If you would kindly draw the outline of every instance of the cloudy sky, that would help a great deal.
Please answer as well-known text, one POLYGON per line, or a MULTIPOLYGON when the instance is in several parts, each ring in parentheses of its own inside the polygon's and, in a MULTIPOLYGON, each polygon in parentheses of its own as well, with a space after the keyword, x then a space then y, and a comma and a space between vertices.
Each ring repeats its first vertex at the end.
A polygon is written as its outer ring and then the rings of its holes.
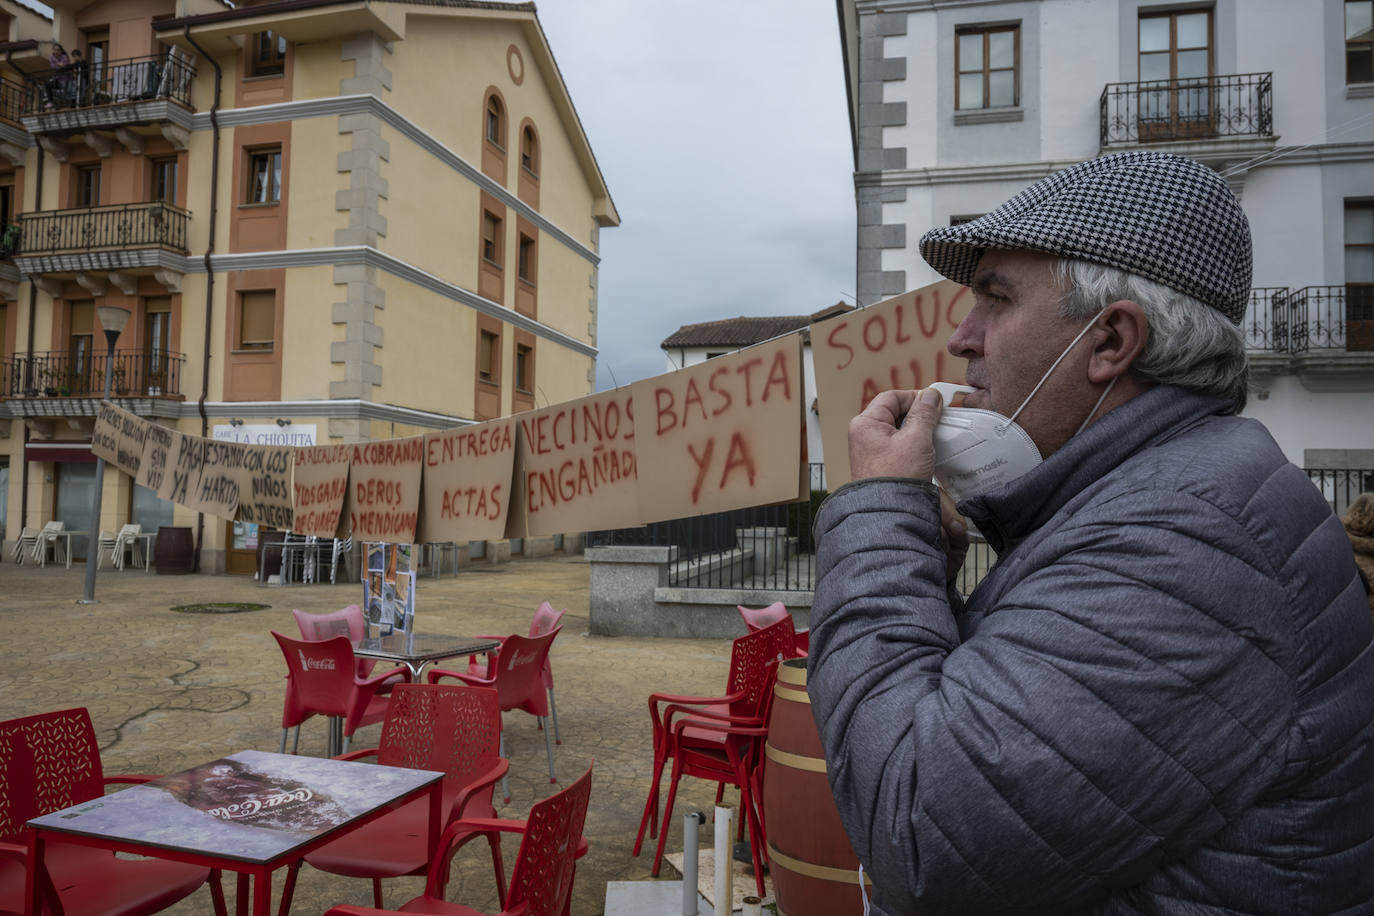
POLYGON ((851 149, 835 0, 695 0, 689 3, 634 0, 538 0, 539 17, 623 221, 619 227, 603 230, 600 265, 598 390, 658 374, 667 368, 659 343, 681 325, 743 315, 808 314, 855 293, 855 218, 851 149))

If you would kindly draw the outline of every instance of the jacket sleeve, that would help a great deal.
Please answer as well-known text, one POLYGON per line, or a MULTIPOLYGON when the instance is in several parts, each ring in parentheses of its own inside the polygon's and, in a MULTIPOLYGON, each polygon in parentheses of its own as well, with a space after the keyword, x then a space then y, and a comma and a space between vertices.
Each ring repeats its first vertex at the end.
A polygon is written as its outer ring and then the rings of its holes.
POLYGON ((1064 911, 1138 882, 1162 862, 1182 855, 1214 833, 1276 780, 1283 764, 1292 689, 1281 608, 1288 600, 1253 537, 1226 513, 1187 493, 1147 489, 1123 494, 1004 556, 995 575, 1011 577, 972 635, 962 645, 944 586, 938 499, 918 482, 866 481, 837 490, 818 514, 818 578, 813 605, 808 690, 826 753, 831 788, 855 851, 876 883, 878 903, 890 912, 1064 911))

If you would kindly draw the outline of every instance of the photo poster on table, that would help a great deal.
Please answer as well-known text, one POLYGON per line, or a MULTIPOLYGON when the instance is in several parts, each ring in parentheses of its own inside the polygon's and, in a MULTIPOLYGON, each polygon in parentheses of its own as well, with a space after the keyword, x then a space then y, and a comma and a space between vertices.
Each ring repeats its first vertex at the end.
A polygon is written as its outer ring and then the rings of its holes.
POLYGON ((640 525, 632 389, 622 388, 519 414, 520 439, 516 466, 517 478, 514 513, 523 512, 524 528, 520 535, 542 536, 571 531, 586 531, 633 527, 640 525))
POLYGON ((879 392, 895 389, 919 389, 939 380, 962 385, 967 361, 948 354, 945 343, 974 305, 972 291, 950 280, 942 281, 811 325, 811 339, 827 488, 832 491, 851 479, 848 457, 848 425, 879 392))
POLYGON ((375 627, 378 634, 384 636, 397 632, 412 633, 415 605, 415 571, 413 563, 413 545, 370 541, 363 546, 366 561, 363 580, 365 616, 370 627, 375 627))
POLYGON ((634 384, 635 444, 640 524, 793 501, 807 497, 801 465, 803 458, 803 384, 800 333, 784 337, 634 384))

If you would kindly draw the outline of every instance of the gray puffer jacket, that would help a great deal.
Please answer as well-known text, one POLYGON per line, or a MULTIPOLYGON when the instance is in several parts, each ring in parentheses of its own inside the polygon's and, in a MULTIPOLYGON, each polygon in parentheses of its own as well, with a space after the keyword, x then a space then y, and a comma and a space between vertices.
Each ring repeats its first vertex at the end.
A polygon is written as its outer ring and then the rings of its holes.
POLYGON ((886 479, 849 484, 832 495, 818 514, 818 580, 811 617, 809 695, 826 750, 830 781, 851 842, 877 887, 875 902, 888 913, 1374 913, 1374 630, 1342 525, 1303 473, 1288 462, 1260 423, 1221 415, 1219 401, 1161 386, 1112 411, 1019 481, 960 505, 999 553, 999 561, 963 607, 945 590, 937 495, 927 483, 886 479))

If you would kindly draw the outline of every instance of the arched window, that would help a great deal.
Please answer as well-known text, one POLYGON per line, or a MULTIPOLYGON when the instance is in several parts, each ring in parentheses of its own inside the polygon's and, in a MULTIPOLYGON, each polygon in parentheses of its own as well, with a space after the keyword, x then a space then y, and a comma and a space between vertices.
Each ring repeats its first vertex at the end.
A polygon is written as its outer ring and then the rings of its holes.
POLYGON ((500 100, 496 95, 490 95, 487 100, 486 117, 486 139, 498 147, 504 148, 504 109, 500 100))
POLYGON ((521 144, 520 151, 522 168, 534 175, 538 175, 539 169, 538 141, 532 126, 526 125, 521 132, 521 144))

